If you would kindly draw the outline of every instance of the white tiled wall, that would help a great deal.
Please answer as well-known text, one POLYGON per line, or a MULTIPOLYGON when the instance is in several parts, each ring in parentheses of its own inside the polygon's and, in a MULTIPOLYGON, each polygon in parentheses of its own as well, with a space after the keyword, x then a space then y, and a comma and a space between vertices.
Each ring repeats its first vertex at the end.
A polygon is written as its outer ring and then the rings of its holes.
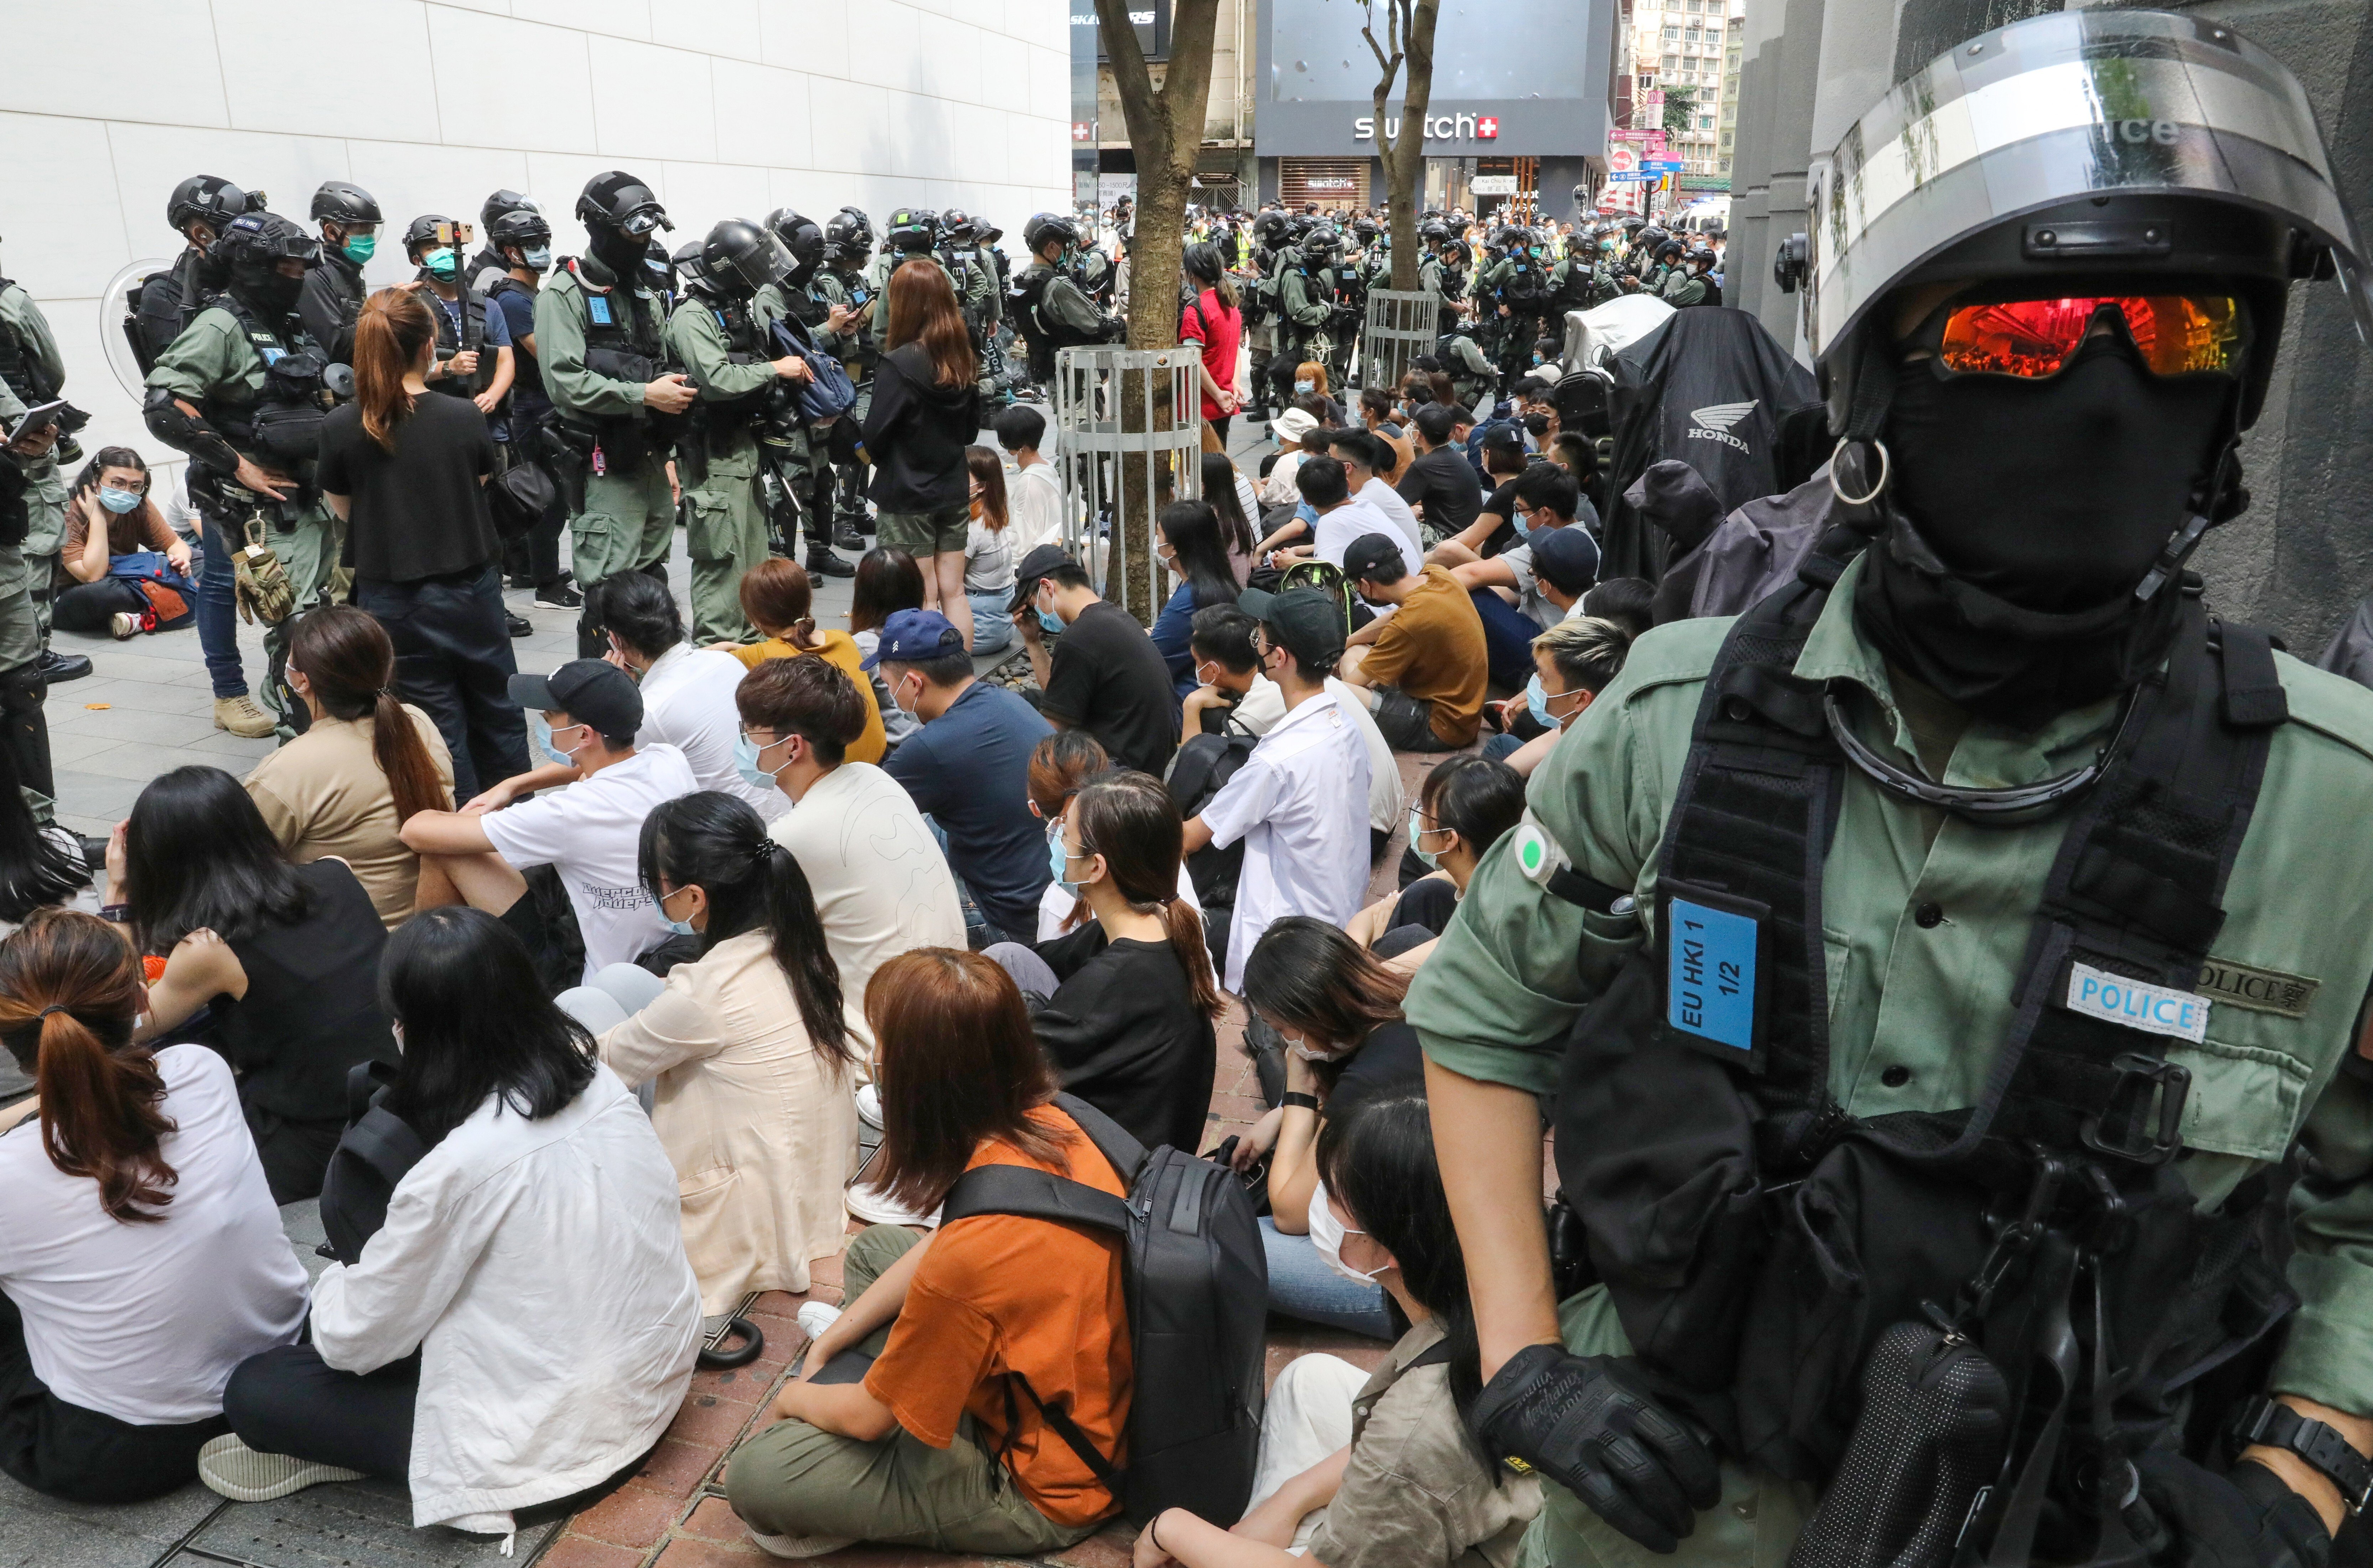
POLYGON ((350 179, 374 193, 390 222, 367 276, 376 286, 409 275, 397 236, 410 216, 433 210, 473 222, 485 194, 501 186, 527 191, 544 205, 562 254, 583 243, 571 210, 584 181, 622 166, 649 182, 669 208, 678 245, 725 216, 758 217, 785 204, 822 219, 847 202, 883 218, 895 205, 965 206, 1003 226, 1012 256, 1030 212, 1069 205, 1068 20, 1064 0, 80 0, 64 5, 0 0, 10 58, 36 65, 0 73, 0 274, 24 284, 48 312, 69 365, 68 397, 95 415, 82 444, 131 443, 158 463, 179 457, 149 438, 103 356, 121 319, 102 320, 99 296, 128 264, 167 260, 181 244, 162 219, 170 187, 200 172, 269 193, 273 209, 303 224, 312 190, 326 178, 350 179))

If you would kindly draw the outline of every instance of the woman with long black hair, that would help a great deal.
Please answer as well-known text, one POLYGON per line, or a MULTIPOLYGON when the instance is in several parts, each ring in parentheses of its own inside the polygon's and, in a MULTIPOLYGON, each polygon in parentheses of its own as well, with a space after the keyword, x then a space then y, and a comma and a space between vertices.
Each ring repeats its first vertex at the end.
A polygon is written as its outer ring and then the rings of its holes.
POLYGON ((557 1001, 597 1035, 599 1057, 630 1087, 652 1083, 652 1120, 679 1177, 685 1249, 701 1284, 705 1315, 729 1314, 750 1291, 807 1291, 810 1259, 836 1254, 845 1236, 842 1196, 856 1137, 852 1049, 839 981, 809 883, 797 859, 770 837, 754 809, 733 796, 706 790, 662 803, 643 823, 638 874, 668 920, 697 934, 700 956, 674 967, 663 983, 631 964, 609 966, 557 1001))
POLYGON ((139 951, 167 960, 152 992, 144 1037, 191 1037, 211 1046, 228 1059, 276 1203, 313 1198, 346 1121, 348 1069, 368 1058, 392 1061, 396 1047, 372 987, 388 934, 371 898, 346 861, 333 857, 294 865, 240 783, 220 769, 193 765, 163 774, 148 785, 111 837, 107 856, 110 891, 124 911, 139 951))
POLYGON ((1175 696, 1182 699, 1198 687, 1190 643, 1192 619, 1198 611, 1216 605, 1236 603, 1241 592, 1213 504, 1204 499, 1185 499, 1167 504, 1158 515, 1157 556, 1181 581, 1160 613, 1150 635, 1171 672, 1175 696))
POLYGON ((56 561, 53 617, 58 629, 89 633, 105 632, 121 640, 146 632, 170 630, 189 623, 196 613, 196 584, 191 580, 191 547, 175 534, 149 496, 153 476, 136 450, 117 445, 99 450, 76 478, 67 499, 65 529, 56 561))
POLYGON ((208 1487, 238 1501, 265 1501, 321 1481, 371 1476, 408 1484, 415 1524, 508 1536, 514 1511, 585 1490, 644 1456, 673 1419, 687 1391, 701 1331, 697 1293, 677 1221, 677 1181, 649 1120, 618 1079, 597 1062, 587 1034, 544 997, 528 950, 497 918, 462 906, 426 909, 390 939, 376 993, 404 1040, 397 1078, 381 1104, 413 1131, 424 1151, 392 1188, 384 1222, 354 1264, 333 1263, 313 1285, 310 1343, 268 1352, 239 1366, 223 1396, 233 1434, 207 1445, 198 1467, 208 1487))
POLYGON ((1258 501, 1254 486, 1226 453, 1208 452, 1201 454, 1202 497, 1213 507, 1233 575, 1241 590, 1248 581, 1259 536, 1251 520, 1258 515, 1258 501))

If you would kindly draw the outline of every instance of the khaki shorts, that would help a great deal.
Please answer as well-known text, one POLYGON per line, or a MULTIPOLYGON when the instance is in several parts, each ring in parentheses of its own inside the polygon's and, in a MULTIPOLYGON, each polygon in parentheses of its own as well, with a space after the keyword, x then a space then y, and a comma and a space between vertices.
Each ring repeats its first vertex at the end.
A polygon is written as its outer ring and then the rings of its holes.
POLYGON ((881 545, 904 550, 919 562, 938 554, 963 551, 966 542, 969 507, 956 507, 928 513, 878 512, 876 519, 877 540, 881 545))

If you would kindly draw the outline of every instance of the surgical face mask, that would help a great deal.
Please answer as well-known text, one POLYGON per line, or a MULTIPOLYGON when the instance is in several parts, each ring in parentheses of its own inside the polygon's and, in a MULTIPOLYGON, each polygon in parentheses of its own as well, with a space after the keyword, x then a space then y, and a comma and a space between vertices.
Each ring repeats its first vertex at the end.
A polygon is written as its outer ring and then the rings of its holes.
POLYGON ((143 498, 141 492, 102 486, 98 493, 101 503, 109 512, 120 515, 130 513, 141 505, 143 498))
POLYGON ((1034 609, 1043 631, 1051 635, 1060 635, 1065 629, 1065 625, 1060 618, 1048 608, 1037 605, 1034 600, 1034 609))
POLYGON ((368 263, 375 255, 376 244, 376 234, 365 234, 349 237, 342 246, 343 252, 348 260, 358 265, 368 263))
POLYGON ((548 245, 521 252, 522 259, 527 268, 539 274, 548 271, 552 263, 552 252, 548 245))
POLYGON ((1546 729, 1558 728, 1558 722, 1548 709, 1545 687, 1537 671, 1529 679, 1526 690, 1527 708, 1533 719, 1546 729))
POLYGON ((1369 1234, 1344 1224, 1336 1218, 1323 1181, 1314 1187, 1307 1220, 1309 1235, 1319 1255, 1330 1270, 1350 1281, 1374 1285, 1381 1274, 1393 1266, 1388 1262, 1365 1272, 1350 1268, 1341 1256, 1341 1247, 1349 1235, 1369 1234))
POLYGON ((460 261, 459 252, 450 247, 430 252, 424 259, 425 269, 433 276, 440 280, 450 280, 458 275, 460 261))
MULTIPOLYGON (((1423 838, 1430 836, 1441 837, 1454 830, 1424 825, 1421 808, 1413 807, 1409 814, 1409 832, 1410 848, 1429 869, 1440 869, 1440 849, 1429 850, 1423 845, 1423 838)), ((1537 690, 1537 677, 1534 687, 1537 690)))
MULTIPOLYGON (((745 783, 755 789, 767 790, 776 787, 779 774, 792 760, 787 752, 782 761, 772 770, 761 766, 761 755, 765 748, 753 742, 746 734, 737 734, 733 756, 736 772, 745 783)), ((788 737, 784 741, 773 742, 769 745, 787 744, 788 737)))
MULTIPOLYGON (((555 732, 541 711, 530 709, 527 714, 532 737, 541 752, 553 762, 572 768, 578 766, 575 757, 555 744, 555 732)), ((570 730, 582 727, 570 725, 570 730)))
POLYGON ((1072 857, 1070 853, 1059 821, 1049 835, 1049 860, 1053 881, 1065 894, 1075 898, 1081 896, 1083 882, 1068 880, 1065 874, 1073 860, 1085 860, 1091 857, 1072 857))
POLYGON ((690 889, 690 883, 662 897, 658 902, 658 907, 664 923, 672 933, 678 936, 693 936, 698 934, 691 922, 687 920, 679 920, 669 916, 667 907, 671 901, 690 889))
POLYGON ((1310 394, 1315 389, 1315 382, 1308 380, 1296 380, 1293 384, 1296 396, 1310 394))

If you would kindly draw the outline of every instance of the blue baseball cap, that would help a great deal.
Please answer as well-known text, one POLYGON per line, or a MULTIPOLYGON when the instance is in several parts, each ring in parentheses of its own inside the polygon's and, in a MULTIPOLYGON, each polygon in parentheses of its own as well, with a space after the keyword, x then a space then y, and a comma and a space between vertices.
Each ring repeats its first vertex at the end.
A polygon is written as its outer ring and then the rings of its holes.
POLYGON ((964 638, 940 612, 918 609, 907 609, 892 612, 883 623, 874 652, 861 661, 861 669, 871 672, 884 661, 913 663, 926 661, 952 652, 964 652, 964 638))

